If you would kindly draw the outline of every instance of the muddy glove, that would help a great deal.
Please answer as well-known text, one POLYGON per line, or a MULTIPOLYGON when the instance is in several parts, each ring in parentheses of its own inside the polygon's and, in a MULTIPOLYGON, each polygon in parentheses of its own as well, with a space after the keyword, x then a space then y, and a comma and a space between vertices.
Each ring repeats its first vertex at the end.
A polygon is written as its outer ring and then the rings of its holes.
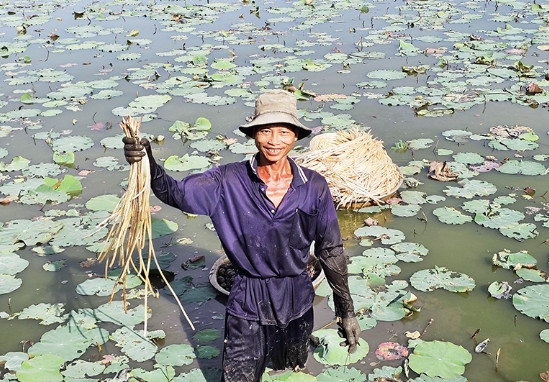
POLYGON ((142 138, 139 142, 138 138, 127 137, 123 137, 124 149, 124 154, 127 162, 131 164, 140 161, 146 154, 152 160, 152 155, 150 143, 146 138, 142 138))
POLYGON ((348 352, 351 354, 356 351, 356 347, 359 343, 359 341, 361 330, 358 322, 356 317, 349 317, 338 320, 338 333, 342 338, 346 338, 346 340, 339 344, 342 346, 348 346, 348 352))
POLYGON ((322 250, 318 257, 319 258, 327 280, 333 292, 333 298, 335 311, 336 315, 339 319, 338 325, 340 326, 339 332, 342 338, 347 338, 343 345, 349 347, 349 352, 355 352, 360 334, 360 327, 355 316, 354 306, 349 289, 348 281, 347 262, 347 258, 341 245, 327 250, 322 250))

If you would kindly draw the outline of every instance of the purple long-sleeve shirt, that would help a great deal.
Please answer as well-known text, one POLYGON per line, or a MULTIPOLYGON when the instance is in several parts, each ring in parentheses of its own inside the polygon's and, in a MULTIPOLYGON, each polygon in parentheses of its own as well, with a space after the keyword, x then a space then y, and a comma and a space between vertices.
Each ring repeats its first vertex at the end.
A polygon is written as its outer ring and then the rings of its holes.
POLYGON ((227 304, 227 313, 250 320, 258 320, 263 324, 285 326, 290 321, 301 316, 313 305, 314 289, 306 270, 311 244, 315 241, 315 253, 319 258, 334 293, 334 299, 337 314, 343 317, 354 316, 347 281, 347 266, 335 209, 326 180, 320 174, 300 166, 290 159, 294 179, 277 209, 266 195, 266 185, 257 174, 257 159, 255 155, 250 160, 218 166, 203 173, 190 175, 181 180, 176 180, 170 176, 158 165, 153 166, 151 187, 154 193, 160 200, 185 212, 210 216, 225 252, 237 271, 227 304))

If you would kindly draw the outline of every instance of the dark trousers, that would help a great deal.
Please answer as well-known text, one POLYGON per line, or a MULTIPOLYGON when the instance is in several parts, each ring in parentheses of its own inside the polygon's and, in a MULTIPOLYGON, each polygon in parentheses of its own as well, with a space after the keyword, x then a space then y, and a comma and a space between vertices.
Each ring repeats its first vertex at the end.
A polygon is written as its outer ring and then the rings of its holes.
POLYGON ((313 328, 313 307, 304 314, 304 315, 292 321, 284 328, 273 325, 262 325, 257 321, 250 321, 227 314, 225 322, 225 339, 223 355, 223 382, 259 382, 267 366, 271 367, 275 370, 281 370, 287 368, 304 368, 308 355, 309 346, 308 342, 313 328))

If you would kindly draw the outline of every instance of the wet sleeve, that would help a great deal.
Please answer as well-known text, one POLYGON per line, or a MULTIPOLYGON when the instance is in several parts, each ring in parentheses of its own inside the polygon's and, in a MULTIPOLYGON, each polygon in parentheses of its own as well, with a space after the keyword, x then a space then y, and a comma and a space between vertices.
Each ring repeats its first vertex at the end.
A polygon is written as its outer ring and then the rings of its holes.
POLYGON ((317 239, 315 242, 315 253, 321 264, 330 287, 333 291, 333 297, 336 316, 343 318, 355 317, 355 312, 353 303, 349 289, 347 257, 344 250, 336 212, 332 197, 327 185, 321 195, 319 206, 319 216, 317 226, 317 239))
POLYGON ((188 213, 211 216, 219 204, 219 200, 221 196, 221 176, 220 171, 213 169, 202 173, 190 175, 181 180, 177 180, 166 173, 163 167, 155 163, 151 164, 151 187, 154 194, 158 199, 167 204, 188 213))

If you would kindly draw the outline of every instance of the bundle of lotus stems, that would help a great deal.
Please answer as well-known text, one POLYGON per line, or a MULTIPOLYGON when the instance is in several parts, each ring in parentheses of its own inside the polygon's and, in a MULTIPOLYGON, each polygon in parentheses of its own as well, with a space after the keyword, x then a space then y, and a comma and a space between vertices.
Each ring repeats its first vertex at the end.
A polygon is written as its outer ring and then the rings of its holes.
MULTIPOLYGON (((106 260, 106 271, 116 265, 120 265, 120 272, 110 297, 111 302, 119 285, 122 285, 124 304, 126 309, 126 277, 133 270, 145 285, 144 303, 145 309, 144 331, 146 335, 148 311, 147 297, 149 293, 158 298, 158 293, 152 285, 149 278, 152 260, 154 262, 166 286, 175 298, 182 312, 194 331, 194 326, 187 315, 180 301, 164 275, 159 265, 155 254, 152 237, 152 224, 150 208, 150 170, 148 157, 144 156, 142 160, 131 164, 128 180, 128 186, 124 194, 109 217, 99 224, 98 229, 111 224, 104 247, 98 257, 99 262, 106 260), (134 253, 138 254, 134 260, 134 253), (144 253, 145 246, 148 250, 144 253)), ((119 124, 127 137, 132 137, 139 141, 140 121, 128 116, 119 124)))
POLYGON ((338 208, 347 208, 374 203, 383 204, 383 200, 395 193, 402 183, 403 176, 397 165, 393 163, 383 146, 383 142, 378 140, 368 131, 356 129, 322 134, 311 139, 308 150, 294 157, 297 163, 318 172, 326 178, 333 198, 338 208))

